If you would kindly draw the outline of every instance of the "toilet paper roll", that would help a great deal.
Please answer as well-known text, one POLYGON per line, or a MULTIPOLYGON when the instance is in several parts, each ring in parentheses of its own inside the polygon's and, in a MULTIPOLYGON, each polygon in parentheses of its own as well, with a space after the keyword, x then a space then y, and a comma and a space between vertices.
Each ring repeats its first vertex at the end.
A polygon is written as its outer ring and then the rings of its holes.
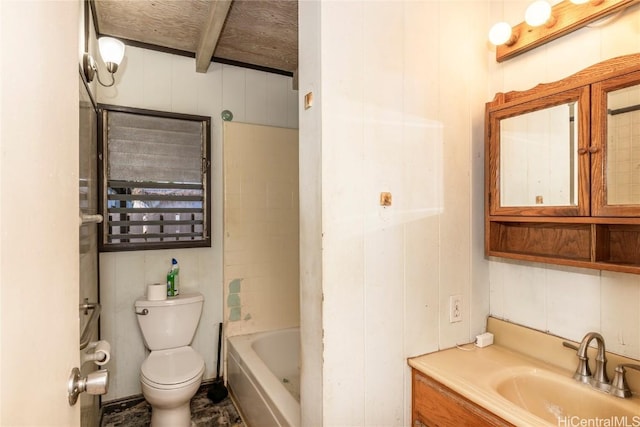
POLYGON ((95 357, 94 363, 99 366, 105 365, 110 359, 110 343, 105 340, 98 341, 94 351, 95 357))
POLYGON ((90 342, 85 350, 81 354, 81 361, 82 365, 88 362, 94 362, 96 365, 101 366, 105 365, 110 359, 110 345, 106 340, 96 341, 90 342))
POLYGON ((165 300, 167 297, 167 286, 163 284, 159 284, 155 283, 157 284, 152 284, 147 286, 147 299, 151 301, 158 300, 165 300))

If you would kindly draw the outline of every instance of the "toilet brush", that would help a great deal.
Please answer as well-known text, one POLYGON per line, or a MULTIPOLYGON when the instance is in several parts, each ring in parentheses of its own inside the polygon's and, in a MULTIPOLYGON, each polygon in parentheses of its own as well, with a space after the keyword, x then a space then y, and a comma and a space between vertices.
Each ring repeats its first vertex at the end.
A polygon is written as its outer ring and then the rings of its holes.
POLYGON ((220 376, 221 342, 222 344, 222 329, 223 325, 222 322, 219 325, 218 343, 217 354, 217 371, 216 378, 210 386, 207 395, 208 398, 215 403, 219 403, 227 397, 228 391, 224 384, 223 380, 220 376))

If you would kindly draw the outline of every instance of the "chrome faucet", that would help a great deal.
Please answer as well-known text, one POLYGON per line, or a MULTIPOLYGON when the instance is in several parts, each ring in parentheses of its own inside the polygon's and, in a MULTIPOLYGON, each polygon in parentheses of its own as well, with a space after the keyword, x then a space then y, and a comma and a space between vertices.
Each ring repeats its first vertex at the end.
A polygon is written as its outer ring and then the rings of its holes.
POLYGON ((563 341, 563 346, 577 350, 577 355, 579 360, 577 369, 573 376, 574 379, 580 382, 588 384, 597 389, 605 392, 609 392, 610 388, 609 380, 606 371, 606 362, 605 344, 603 336, 596 332, 589 332, 583 338, 579 347, 563 341), (590 342, 595 339, 598 346, 598 350, 596 358, 595 370, 593 376, 589 367, 587 352, 590 342))
POLYGON ((615 368, 615 372, 614 377, 611 383, 611 388, 610 393, 617 397, 626 398, 631 396, 632 394, 627 383, 625 376, 626 371, 625 368, 635 369, 640 371, 640 365, 634 364, 620 364, 615 368))

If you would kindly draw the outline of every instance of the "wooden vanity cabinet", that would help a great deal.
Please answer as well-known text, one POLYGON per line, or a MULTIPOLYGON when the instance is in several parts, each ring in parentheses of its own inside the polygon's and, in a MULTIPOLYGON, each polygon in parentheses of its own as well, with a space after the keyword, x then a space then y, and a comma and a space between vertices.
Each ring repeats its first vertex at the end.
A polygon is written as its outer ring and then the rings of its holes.
POLYGON ((509 426, 513 425, 499 417, 477 405, 454 391, 412 367, 412 425, 415 427, 428 426, 456 427, 509 426))
POLYGON ((604 61, 557 82, 539 85, 529 90, 496 94, 493 101, 486 104, 485 127, 485 253, 489 256, 640 274, 640 54, 633 54, 604 61))

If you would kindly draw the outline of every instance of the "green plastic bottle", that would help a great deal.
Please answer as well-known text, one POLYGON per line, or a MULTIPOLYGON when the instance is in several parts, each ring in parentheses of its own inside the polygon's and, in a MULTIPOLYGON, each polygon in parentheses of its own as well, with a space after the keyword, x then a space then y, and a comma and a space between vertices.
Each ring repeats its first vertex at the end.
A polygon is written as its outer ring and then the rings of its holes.
POLYGON ((167 274, 167 297, 179 296, 179 265, 177 260, 174 257, 172 260, 172 264, 171 268, 167 274))

